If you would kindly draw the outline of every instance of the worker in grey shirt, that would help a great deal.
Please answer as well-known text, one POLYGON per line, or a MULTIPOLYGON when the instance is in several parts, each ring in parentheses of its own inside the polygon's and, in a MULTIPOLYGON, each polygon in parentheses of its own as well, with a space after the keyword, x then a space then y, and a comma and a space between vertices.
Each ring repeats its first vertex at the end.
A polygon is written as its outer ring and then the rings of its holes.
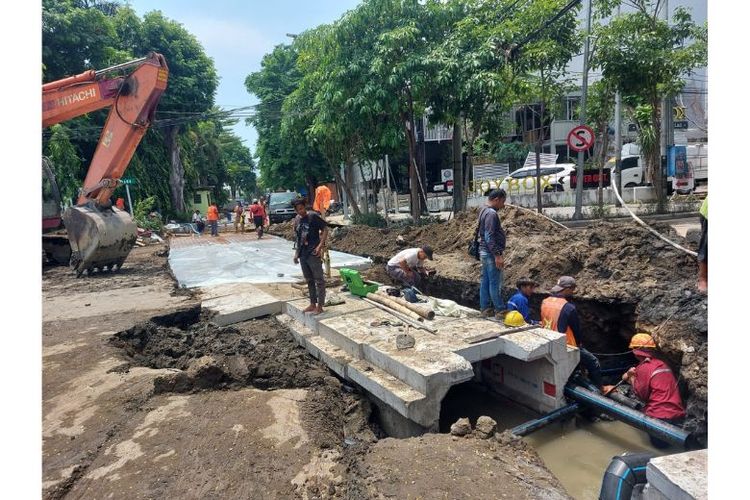
POLYGON ((479 219, 479 249, 481 265, 480 298, 480 308, 484 317, 494 316, 502 320, 505 309, 501 294, 504 262, 503 254, 506 241, 505 234, 501 226, 497 211, 503 208, 506 200, 506 192, 502 189, 495 189, 489 193, 487 204, 480 212, 479 219), (494 304, 494 310, 490 306, 494 304))
POLYGON ((390 259, 386 266, 386 272, 390 277, 406 286, 420 288, 422 282, 422 278, 427 275, 426 271, 423 264, 425 259, 433 260, 433 251, 430 246, 425 245, 420 248, 411 248, 403 250, 390 259))

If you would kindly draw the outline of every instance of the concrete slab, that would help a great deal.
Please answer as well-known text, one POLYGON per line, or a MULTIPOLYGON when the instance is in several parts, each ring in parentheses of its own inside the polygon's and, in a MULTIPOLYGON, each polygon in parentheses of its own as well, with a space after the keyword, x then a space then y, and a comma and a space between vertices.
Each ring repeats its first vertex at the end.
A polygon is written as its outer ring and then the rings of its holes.
POLYGON ((646 471, 648 487, 644 492, 646 500, 653 500, 657 498, 667 498, 671 500, 704 500, 708 498, 708 450, 700 450, 654 458, 649 461, 646 471))
POLYGON ((202 308, 217 315, 211 317, 211 322, 223 326, 267 315, 282 313, 282 301, 260 290, 247 288, 245 293, 219 296, 202 302, 202 308))
POLYGON ((441 400, 452 386, 471 380, 476 374, 471 364, 490 361, 488 383, 497 385, 497 392, 510 396, 529 407, 545 412, 564 405, 563 386, 578 361, 578 350, 566 348, 564 335, 542 328, 512 333, 505 333, 514 330, 500 323, 476 317, 459 318, 441 317, 423 323, 435 329, 435 333, 413 327, 393 315, 349 294, 345 294, 346 303, 328 308, 326 313, 315 316, 301 312, 310 304, 305 298, 284 303, 284 311, 293 321, 289 324, 301 344, 338 374, 360 385, 372 396, 390 407, 397 413, 426 428, 434 428, 439 419, 441 400), (396 344, 397 335, 407 333, 414 338, 414 347, 400 350, 396 344), (469 343, 478 333, 497 333, 499 337, 473 344, 469 343))
POLYGON ((225 296, 249 294, 259 291, 258 287, 250 283, 227 283, 224 284, 200 287, 198 289, 200 296, 203 301, 225 296))
MULTIPOLYGON (((170 249, 169 264, 180 286, 191 288, 231 283, 276 283, 297 281, 302 275, 300 266, 293 263, 293 245, 291 241, 269 235, 260 240, 254 239, 241 234, 233 235, 229 234, 214 238, 181 238, 176 240, 170 249)), ((371 259, 335 251, 330 251, 332 268, 348 267, 358 269, 367 269, 372 263, 371 259)))

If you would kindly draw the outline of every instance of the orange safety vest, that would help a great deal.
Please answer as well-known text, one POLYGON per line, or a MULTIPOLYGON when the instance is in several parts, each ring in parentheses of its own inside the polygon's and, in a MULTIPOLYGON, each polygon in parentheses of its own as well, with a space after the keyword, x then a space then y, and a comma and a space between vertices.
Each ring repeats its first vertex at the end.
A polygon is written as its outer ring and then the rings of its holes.
MULTIPOLYGON (((558 332, 558 322, 562 309, 567 302, 566 298, 560 297, 552 297, 552 296, 543 300, 541 307, 541 320, 544 327, 558 332)), ((567 344, 570 346, 577 347, 574 335, 572 329, 568 326, 565 333, 567 340, 567 344)))
POLYGON ((331 200, 331 191, 327 186, 323 185, 317 188, 315 193, 315 197, 312 209, 322 214, 329 208, 331 200))
POLYGON ((207 220, 210 221, 218 221, 218 208, 214 206, 209 206, 207 212, 207 220))

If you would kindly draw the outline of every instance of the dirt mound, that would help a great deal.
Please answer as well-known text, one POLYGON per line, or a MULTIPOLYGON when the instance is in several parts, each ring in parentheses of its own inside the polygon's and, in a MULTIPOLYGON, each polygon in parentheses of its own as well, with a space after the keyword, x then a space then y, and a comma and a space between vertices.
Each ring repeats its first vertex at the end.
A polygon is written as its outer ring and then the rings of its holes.
POLYGON ((143 322, 113 336, 111 343, 124 349, 136 364, 156 368, 176 368, 182 371, 159 379, 155 383, 157 392, 175 391, 182 392, 199 389, 239 387, 251 385, 260 389, 299 388, 322 384, 328 373, 296 343, 290 335, 273 318, 250 321, 235 326, 217 327, 209 323, 199 322, 184 328, 160 325, 152 321, 143 322))

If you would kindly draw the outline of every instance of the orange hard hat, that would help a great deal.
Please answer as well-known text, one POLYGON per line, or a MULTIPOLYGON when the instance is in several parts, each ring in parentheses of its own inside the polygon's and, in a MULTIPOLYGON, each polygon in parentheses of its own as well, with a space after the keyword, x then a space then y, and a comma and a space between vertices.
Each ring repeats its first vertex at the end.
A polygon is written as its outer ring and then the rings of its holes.
POLYGON ((636 333, 631 339, 629 347, 630 349, 649 348, 655 348, 657 347, 653 338, 650 334, 646 333, 636 333))

